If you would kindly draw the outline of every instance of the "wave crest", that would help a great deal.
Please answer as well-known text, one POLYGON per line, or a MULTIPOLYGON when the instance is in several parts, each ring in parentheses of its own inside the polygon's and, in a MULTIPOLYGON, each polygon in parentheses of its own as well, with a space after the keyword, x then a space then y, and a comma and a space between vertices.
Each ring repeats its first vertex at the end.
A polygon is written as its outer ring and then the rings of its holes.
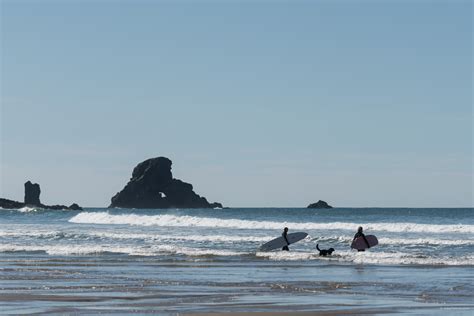
POLYGON ((463 233, 474 233, 474 225, 452 225, 420 224, 407 222, 391 223, 365 223, 343 222, 322 223, 306 222, 308 223, 290 222, 260 221, 233 219, 223 219, 206 217, 167 215, 148 215, 126 214, 115 215, 104 212, 81 212, 70 219, 69 222, 74 223, 96 224, 119 225, 153 226, 174 227, 212 227, 246 229, 275 229, 279 230, 283 227, 289 227, 294 230, 354 230, 359 226, 363 226, 366 231, 407 232, 428 233, 448 233, 452 232, 463 233))

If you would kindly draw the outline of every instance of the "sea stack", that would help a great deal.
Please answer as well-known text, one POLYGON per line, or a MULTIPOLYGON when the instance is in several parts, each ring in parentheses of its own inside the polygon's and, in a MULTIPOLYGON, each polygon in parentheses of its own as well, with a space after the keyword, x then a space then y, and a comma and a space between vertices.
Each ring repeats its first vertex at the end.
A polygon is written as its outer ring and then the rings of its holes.
POLYGON ((318 202, 310 204, 307 208, 322 209, 329 209, 334 207, 330 206, 327 202, 320 200, 318 202))
POLYGON ((74 203, 70 206, 62 205, 45 205, 40 202, 40 196, 41 192, 40 185, 36 183, 33 184, 31 181, 27 181, 24 185, 25 188, 24 203, 11 200, 7 199, 0 198, 0 207, 7 209, 17 209, 22 208, 26 206, 42 208, 42 209, 63 210, 83 210, 78 204, 74 203))
POLYGON ((35 183, 34 184, 30 181, 27 181, 24 185, 25 189, 24 202, 27 205, 41 206, 40 198, 40 194, 41 192, 39 184, 35 183))
POLYGON ((193 186, 178 179, 173 179, 171 169, 172 161, 165 157, 158 157, 145 160, 137 165, 133 170, 131 179, 121 191, 111 198, 111 205, 108 207, 135 208, 215 208, 217 207, 222 208, 222 204, 215 202, 210 204, 205 197, 201 197, 193 191, 193 186))

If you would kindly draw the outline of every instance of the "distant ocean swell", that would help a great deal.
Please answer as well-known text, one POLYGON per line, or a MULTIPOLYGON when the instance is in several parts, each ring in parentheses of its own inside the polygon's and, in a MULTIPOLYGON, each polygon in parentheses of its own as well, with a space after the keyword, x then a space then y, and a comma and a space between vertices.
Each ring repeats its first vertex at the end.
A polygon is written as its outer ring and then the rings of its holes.
POLYGON ((406 232, 417 233, 463 233, 470 234, 474 233, 474 225, 461 224, 459 225, 447 225, 425 224, 401 222, 395 223, 366 223, 344 222, 320 223, 309 222, 305 223, 292 222, 259 221, 235 219, 223 219, 207 217, 166 215, 143 215, 129 214, 115 215, 104 212, 81 212, 68 221, 72 223, 119 225, 154 226, 185 227, 212 227, 246 229, 282 229, 283 226, 287 226, 294 230, 354 230, 358 225, 363 226, 366 231, 406 232))

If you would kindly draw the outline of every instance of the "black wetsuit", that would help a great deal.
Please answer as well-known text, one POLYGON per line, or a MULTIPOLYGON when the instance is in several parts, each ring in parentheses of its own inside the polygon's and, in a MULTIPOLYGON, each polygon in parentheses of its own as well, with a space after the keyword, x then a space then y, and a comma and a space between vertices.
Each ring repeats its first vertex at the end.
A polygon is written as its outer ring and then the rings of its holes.
POLYGON ((287 232, 284 231, 282 234, 283 237, 287 243, 287 245, 285 245, 282 249, 282 250, 287 251, 289 251, 288 245, 290 244, 287 238, 287 232))
MULTIPOLYGON (((370 245, 367 240, 364 234, 365 233, 359 232, 357 232, 354 236, 353 241, 358 238, 360 237, 364 237, 363 238, 366 243, 369 249, 370 247, 370 245)), ((365 251, 365 249, 359 249, 361 250, 357 250, 360 251, 365 251)))

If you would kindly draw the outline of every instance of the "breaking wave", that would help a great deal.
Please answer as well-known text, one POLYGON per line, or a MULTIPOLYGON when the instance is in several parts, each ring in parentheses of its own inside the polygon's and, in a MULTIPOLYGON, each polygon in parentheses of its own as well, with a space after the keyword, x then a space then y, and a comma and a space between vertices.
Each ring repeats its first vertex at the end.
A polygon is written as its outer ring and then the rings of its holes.
POLYGON ((36 208, 34 208, 26 206, 24 207, 23 207, 19 209, 18 210, 18 211, 23 213, 34 212, 38 211, 38 209, 36 208))
POLYGON ((280 230, 283 226, 289 227, 293 230, 353 230, 358 226, 363 226, 366 230, 375 231, 400 232, 433 233, 474 233, 474 225, 461 224, 457 225, 448 225, 422 224, 405 222, 391 223, 384 223, 382 222, 374 223, 334 222, 328 223, 319 223, 309 222, 305 223, 293 222, 260 221, 233 219, 224 219, 205 217, 166 215, 143 215, 129 214, 115 215, 104 212, 81 212, 70 219, 69 222, 74 223, 96 224, 119 225, 154 226, 183 227, 212 227, 246 229, 276 229, 280 230))

